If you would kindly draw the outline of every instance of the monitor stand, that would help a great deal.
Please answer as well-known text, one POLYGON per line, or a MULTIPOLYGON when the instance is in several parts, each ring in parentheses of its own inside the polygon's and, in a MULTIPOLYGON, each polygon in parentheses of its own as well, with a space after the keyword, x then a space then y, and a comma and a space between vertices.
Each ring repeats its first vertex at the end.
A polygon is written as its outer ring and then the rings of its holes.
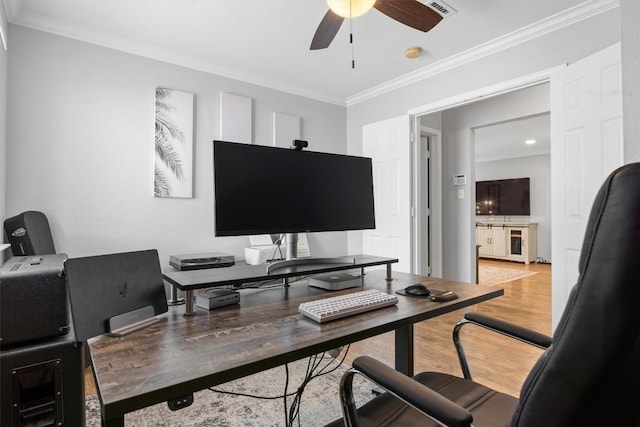
POLYGON ((267 265, 267 274, 271 274, 275 270, 282 268, 299 266, 306 265, 329 264, 346 264, 355 266, 356 262, 355 257, 342 256, 344 257, 316 258, 305 258, 277 261, 267 265))
POLYGON ((293 260, 297 258, 297 249, 299 237, 298 239, 298 233, 286 233, 285 237, 286 245, 286 260, 293 260))
MULTIPOLYGON (((317 258, 309 257, 297 258, 297 248, 299 239, 298 237, 298 233, 286 233, 285 237, 286 243, 286 260, 273 262, 267 265, 267 274, 270 274, 276 270, 283 268, 307 265, 330 264, 340 264, 355 265, 356 261, 354 257, 345 257, 317 258)), ((284 278, 283 286, 288 287, 289 285, 289 278, 284 278)))

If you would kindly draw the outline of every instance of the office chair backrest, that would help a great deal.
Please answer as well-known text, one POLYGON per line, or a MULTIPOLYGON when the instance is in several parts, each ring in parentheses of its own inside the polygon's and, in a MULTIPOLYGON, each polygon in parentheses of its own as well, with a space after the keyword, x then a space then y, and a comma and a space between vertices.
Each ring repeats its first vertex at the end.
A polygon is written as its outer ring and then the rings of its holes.
POLYGON ((542 356, 530 373, 521 390, 520 401, 511 424, 515 426, 639 426, 640 417, 640 321, 637 317, 640 313, 640 163, 624 165, 612 173, 603 184, 594 202, 587 226, 579 264, 579 278, 570 295, 567 305, 554 334, 553 344, 542 356))

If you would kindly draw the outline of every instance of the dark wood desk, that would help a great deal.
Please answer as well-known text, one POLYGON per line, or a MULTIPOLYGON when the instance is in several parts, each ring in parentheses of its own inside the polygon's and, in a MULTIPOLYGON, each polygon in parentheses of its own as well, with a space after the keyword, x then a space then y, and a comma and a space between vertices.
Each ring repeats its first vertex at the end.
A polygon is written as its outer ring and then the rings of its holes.
POLYGON ((299 283, 288 287, 241 290, 241 304, 221 308, 211 312, 197 310, 195 316, 184 316, 179 307, 172 307, 164 316, 164 321, 123 337, 101 336, 88 340, 96 386, 102 409, 103 426, 124 426, 124 414, 152 405, 185 396, 191 393, 386 332, 395 330, 396 369, 409 374, 413 374, 413 324, 458 309, 502 295, 503 289, 394 272, 394 281, 387 281, 384 269, 366 273, 363 287, 380 289, 390 293, 419 281, 436 290, 453 289, 461 298, 445 303, 438 303, 425 299, 399 296, 398 305, 320 325, 298 314, 297 307, 302 302, 325 296, 360 291, 359 287, 331 293, 299 283))

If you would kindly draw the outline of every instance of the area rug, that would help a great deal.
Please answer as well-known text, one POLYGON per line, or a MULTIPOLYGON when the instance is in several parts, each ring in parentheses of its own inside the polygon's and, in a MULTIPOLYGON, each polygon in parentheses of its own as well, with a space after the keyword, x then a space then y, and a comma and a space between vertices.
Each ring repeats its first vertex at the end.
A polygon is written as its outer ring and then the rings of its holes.
MULTIPOLYGON (((191 406, 175 412, 171 411, 165 403, 142 409, 125 415, 125 425, 136 427, 162 427, 166 426, 195 427, 234 427, 238 426, 265 427, 287 426, 283 399, 261 399, 220 393, 208 390, 194 393, 194 402, 191 406)), ((325 357, 313 372, 318 372, 331 361, 323 374, 313 379, 306 385, 300 401, 298 418, 291 425, 308 427, 323 426, 341 416, 341 408, 338 394, 340 378, 349 366, 339 364, 335 359, 325 357)), ((286 372, 283 366, 217 386, 215 389, 223 391, 268 397, 284 394, 286 372)), ((289 371, 289 393, 294 392, 305 379, 308 365, 308 358, 288 365, 289 371)), ((86 426, 97 427, 101 426, 99 401, 95 395, 86 398, 86 426)), ((359 405, 374 397, 373 386, 357 375, 354 380, 354 395, 359 405)), ((294 396, 287 398, 288 410, 294 401, 294 396)))
POLYGON ((519 279, 536 274, 538 273, 536 272, 507 268, 479 265, 479 284, 490 285, 495 285, 519 279))

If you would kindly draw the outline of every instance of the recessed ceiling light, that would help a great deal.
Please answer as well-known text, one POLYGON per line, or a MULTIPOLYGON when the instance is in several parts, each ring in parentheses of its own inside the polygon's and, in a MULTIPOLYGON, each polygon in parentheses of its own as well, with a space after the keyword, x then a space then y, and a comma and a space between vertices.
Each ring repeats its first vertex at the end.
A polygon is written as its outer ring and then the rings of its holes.
POLYGON ((527 140, 526 139, 525 144, 530 145, 532 145, 536 143, 536 140, 532 139, 528 139, 530 140, 527 140))

